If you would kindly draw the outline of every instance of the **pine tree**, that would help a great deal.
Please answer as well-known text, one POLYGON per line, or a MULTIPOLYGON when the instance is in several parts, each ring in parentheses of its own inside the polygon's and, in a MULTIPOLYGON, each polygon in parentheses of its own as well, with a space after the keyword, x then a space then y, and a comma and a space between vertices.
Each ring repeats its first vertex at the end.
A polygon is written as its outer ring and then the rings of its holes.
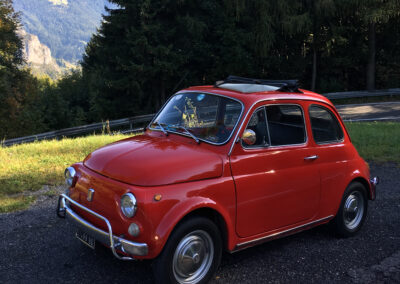
POLYGON ((0 126, 0 139, 15 137, 34 133, 43 129, 41 118, 40 107, 35 105, 38 97, 37 81, 30 75, 29 71, 19 69, 24 61, 22 55, 22 42, 17 34, 17 30, 20 26, 19 15, 13 11, 12 0, 0 0, 0 126))

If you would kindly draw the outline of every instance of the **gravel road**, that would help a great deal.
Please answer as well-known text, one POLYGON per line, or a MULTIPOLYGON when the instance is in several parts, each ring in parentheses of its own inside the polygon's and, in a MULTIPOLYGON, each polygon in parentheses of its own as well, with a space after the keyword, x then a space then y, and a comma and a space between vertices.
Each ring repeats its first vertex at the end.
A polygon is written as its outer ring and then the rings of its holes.
POLYGON ((346 121, 400 121, 400 102, 379 102, 377 103, 349 104, 345 105, 335 105, 342 119, 346 121))
MULTIPOLYGON (((233 254, 224 254, 220 268, 214 278, 213 283, 343 283, 400 283, 400 168, 390 164, 373 164, 372 173, 381 177, 381 183, 378 188, 376 201, 369 203, 368 218, 363 228, 356 237, 348 239, 337 239, 331 235, 326 225, 295 235, 261 245, 233 254)), ((101 247, 91 250, 74 238, 73 232, 64 220, 58 219, 55 213, 57 197, 44 197, 28 210, 20 212, 0 215, 0 283, 52 283, 56 282, 67 283, 153 283, 150 262, 124 262, 114 259, 110 251, 101 247)))

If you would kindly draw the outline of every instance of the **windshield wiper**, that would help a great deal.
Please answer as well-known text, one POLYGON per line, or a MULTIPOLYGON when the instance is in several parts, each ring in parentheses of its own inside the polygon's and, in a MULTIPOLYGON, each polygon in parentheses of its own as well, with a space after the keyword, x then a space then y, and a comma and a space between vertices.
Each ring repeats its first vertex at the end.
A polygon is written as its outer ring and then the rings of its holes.
POLYGON ((200 141, 200 140, 185 127, 184 126, 176 125, 168 125, 168 127, 172 127, 184 130, 187 134, 189 134, 199 145, 200 141))
POLYGON ((155 124, 160 127, 160 128, 165 135, 168 136, 168 133, 164 128, 160 122, 157 121, 152 124, 155 124))

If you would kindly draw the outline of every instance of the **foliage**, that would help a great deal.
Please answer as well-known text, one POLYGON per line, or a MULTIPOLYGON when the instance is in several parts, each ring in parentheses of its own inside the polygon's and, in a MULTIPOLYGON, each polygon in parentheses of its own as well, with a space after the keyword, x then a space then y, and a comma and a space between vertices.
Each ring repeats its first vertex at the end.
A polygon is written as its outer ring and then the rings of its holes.
POLYGON ((211 83, 230 74, 277 79, 298 77, 304 87, 321 91, 360 90, 366 87, 366 69, 370 59, 370 47, 368 39, 368 24, 372 14, 379 25, 377 46, 378 54, 378 71, 377 82, 379 87, 394 86, 393 81, 398 81, 399 47, 397 39, 393 40, 388 31, 399 33, 398 16, 395 1, 376 1, 369 7, 362 1, 307 0, 294 2, 287 0, 275 2, 256 0, 227 0, 185 1, 179 0, 157 1, 139 1, 113 0, 118 8, 111 10, 109 15, 105 16, 101 27, 88 44, 83 61, 83 76, 88 85, 93 119, 108 119, 156 111, 169 95, 182 86, 211 83))
POLYGON ((23 44, 15 32, 19 26, 19 15, 13 11, 11 0, 0 0, 0 120, 1 124, 0 131, 0 138, 7 137, 12 137, 38 131, 39 132, 44 128, 41 119, 40 107, 36 105, 39 95, 37 87, 37 81, 31 75, 28 70, 20 70, 19 67, 23 62, 21 49, 23 44))

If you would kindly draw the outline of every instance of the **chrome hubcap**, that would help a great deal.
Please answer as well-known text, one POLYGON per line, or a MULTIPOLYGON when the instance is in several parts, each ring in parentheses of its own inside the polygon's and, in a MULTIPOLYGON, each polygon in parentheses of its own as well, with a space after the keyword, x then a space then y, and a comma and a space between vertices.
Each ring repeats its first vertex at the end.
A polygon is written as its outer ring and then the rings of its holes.
POLYGON ((190 233, 183 238, 179 243, 175 251, 173 259, 173 272, 176 280, 180 283, 197 283, 202 280, 209 270, 213 261, 214 253, 214 245, 212 239, 208 233, 202 230, 197 230, 190 233))
POLYGON ((359 191, 355 191, 348 196, 345 202, 343 214, 344 214, 344 222, 347 228, 351 230, 357 228, 359 225, 363 217, 364 213, 364 199, 362 195, 359 191))

